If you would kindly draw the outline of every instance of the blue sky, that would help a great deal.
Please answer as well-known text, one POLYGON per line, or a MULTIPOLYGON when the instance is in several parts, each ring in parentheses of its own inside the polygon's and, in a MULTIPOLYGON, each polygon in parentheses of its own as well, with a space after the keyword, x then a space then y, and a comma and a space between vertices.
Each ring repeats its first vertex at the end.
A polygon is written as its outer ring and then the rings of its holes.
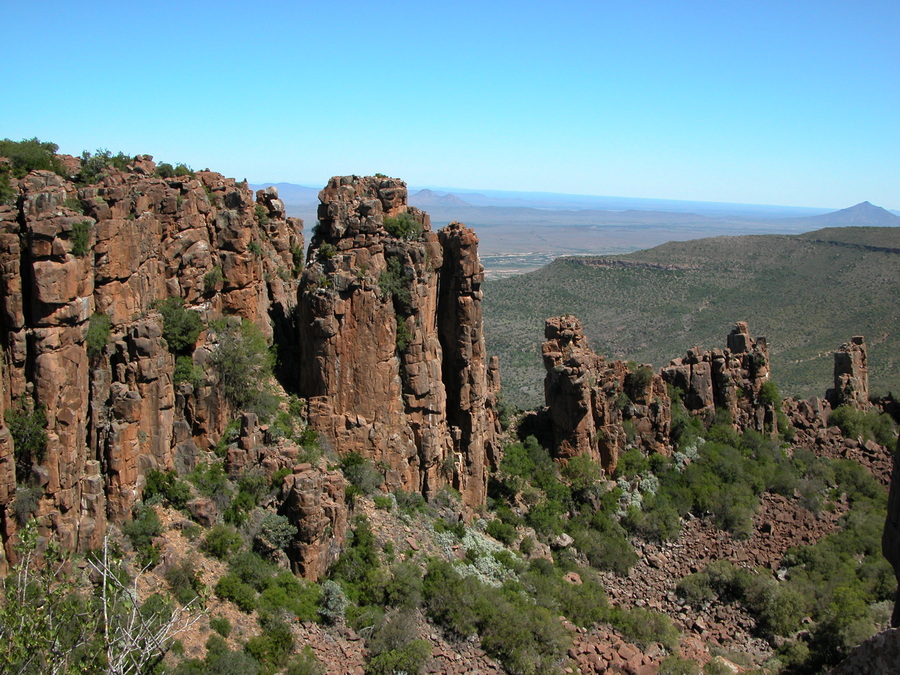
POLYGON ((0 72, 0 137, 49 139, 71 154, 103 148, 211 169, 252 182, 285 181, 317 186, 334 174, 386 172, 415 185, 843 208, 864 200, 889 208, 900 209, 900 2, 888 1, 620 2, 338 2, 198 3, 6 2, 0 36, 6 54, 0 72))

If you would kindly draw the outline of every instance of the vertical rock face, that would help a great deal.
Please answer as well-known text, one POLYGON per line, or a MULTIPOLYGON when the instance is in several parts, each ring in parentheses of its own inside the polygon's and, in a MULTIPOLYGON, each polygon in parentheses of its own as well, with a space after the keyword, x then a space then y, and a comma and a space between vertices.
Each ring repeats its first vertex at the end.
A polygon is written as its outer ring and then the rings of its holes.
MULTIPOLYGON (((216 441, 231 412, 213 381, 194 391, 191 385, 174 383, 175 359, 162 338, 162 322, 154 303, 171 296, 183 297, 186 306, 209 321, 232 313, 254 322, 270 337, 291 312, 295 297, 294 259, 302 248, 302 222, 287 217, 274 189, 259 192, 255 200, 247 186, 209 171, 171 179, 155 178, 152 157, 137 157, 127 171, 112 170, 97 183, 81 188, 51 172, 35 171, 19 181, 16 207, 0 206, 0 337, 3 347, 2 396, 4 410, 42 406, 46 413, 48 442, 45 457, 17 473, 7 430, 0 424, 0 518, 6 551, 17 524, 12 509, 17 486, 39 488, 42 493, 35 516, 64 546, 83 550, 100 545, 107 519, 127 518, 149 467, 191 469, 198 449, 216 441), (101 331, 92 334, 101 341, 88 350, 92 316, 108 316, 109 338, 101 331)), ((202 335, 193 362, 203 362, 210 354, 202 335)))
POLYGON ((769 358, 766 338, 751 339, 746 322, 738 322, 727 337, 727 349, 704 351, 697 349, 689 350, 686 357, 674 360, 660 371, 664 380, 684 393, 683 401, 688 410, 699 413, 711 419, 717 408, 724 409, 729 413, 736 428, 741 429, 751 428, 761 432, 776 427, 774 406, 760 401, 760 392, 764 383, 769 379, 769 358))
POLYGON ((493 452, 497 424, 493 406, 495 394, 486 361, 481 316, 482 269, 477 256, 477 239, 472 231, 456 223, 435 235, 427 215, 406 205, 406 184, 396 179, 347 176, 333 178, 320 194, 319 223, 311 243, 298 300, 299 361, 297 366, 300 395, 309 398, 309 422, 332 442, 339 453, 357 452, 383 468, 387 486, 432 495, 447 485, 461 491, 465 505, 476 507, 484 503, 486 482, 486 456, 493 452))
POLYGON ((583 455, 599 462, 609 474, 614 472, 620 455, 630 443, 646 452, 668 453, 668 439, 671 420, 671 405, 663 379, 645 366, 629 368, 623 361, 608 362, 590 349, 579 320, 571 315, 548 319, 545 324, 545 341, 541 347, 547 374, 545 378, 545 397, 551 422, 555 457, 562 459, 583 455))
POLYGON ((854 336, 834 353, 834 388, 826 392, 826 397, 834 408, 842 405, 850 405, 864 410, 870 408, 867 356, 867 350, 864 337, 860 336, 854 336))

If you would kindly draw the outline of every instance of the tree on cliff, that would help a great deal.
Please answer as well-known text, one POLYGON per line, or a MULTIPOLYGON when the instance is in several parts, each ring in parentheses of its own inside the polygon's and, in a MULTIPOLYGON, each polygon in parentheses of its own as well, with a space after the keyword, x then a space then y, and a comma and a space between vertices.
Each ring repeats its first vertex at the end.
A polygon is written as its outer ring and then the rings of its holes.
POLYGON ((236 410, 249 410, 264 417, 273 413, 277 405, 277 401, 267 386, 271 378, 273 359, 265 337, 256 325, 243 319, 239 325, 234 324, 223 326, 218 337, 218 343, 212 355, 211 362, 217 373, 226 398, 236 410))

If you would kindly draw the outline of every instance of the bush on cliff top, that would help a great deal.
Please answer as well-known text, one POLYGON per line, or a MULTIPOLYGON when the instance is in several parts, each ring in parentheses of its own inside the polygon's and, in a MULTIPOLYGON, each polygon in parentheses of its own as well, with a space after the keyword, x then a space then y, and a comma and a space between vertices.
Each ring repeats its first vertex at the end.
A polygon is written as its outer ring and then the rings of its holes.
POLYGON ((395 217, 384 217, 383 222, 384 227, 392 236, 409 241, 419 238, 422 234, 424 228, 415 218, 412 214, 405 212, 395 217))
POLYGON ((33 170, 48 170, 65 177, 66 173, 64 165, 56 155, 58 145, 51 142, 41 142, 38 138, 26 139, 16 142, 7 138, 0 141, 0 157, 9 158, 12 175, 17 178, 22 178, 29 172, 33 170))

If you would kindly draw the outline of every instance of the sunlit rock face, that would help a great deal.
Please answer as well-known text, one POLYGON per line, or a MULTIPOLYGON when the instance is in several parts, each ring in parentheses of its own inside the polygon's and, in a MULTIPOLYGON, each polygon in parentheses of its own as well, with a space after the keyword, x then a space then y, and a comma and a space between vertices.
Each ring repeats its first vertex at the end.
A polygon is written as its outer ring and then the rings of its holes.
POLYGON ((312 238, 297 303, 298 353, 297 378, 300 395, 309 399, 310 424, 329 440, 339 454, 358 452, 381 468, 387 488, 419 492, 430 498, 447 486, 461 492, 465 506, 477 508, 485 503, 488 464, 496 452, 497 426, 495 404, 499 381, 486 356, 481 311, 483 272, 477 253, 477 237, 466 227, 455 222, 435 234, 427 214, 407 205, 406 183, 385 177, 335 176, 320 194, 319 223, 312 238))

